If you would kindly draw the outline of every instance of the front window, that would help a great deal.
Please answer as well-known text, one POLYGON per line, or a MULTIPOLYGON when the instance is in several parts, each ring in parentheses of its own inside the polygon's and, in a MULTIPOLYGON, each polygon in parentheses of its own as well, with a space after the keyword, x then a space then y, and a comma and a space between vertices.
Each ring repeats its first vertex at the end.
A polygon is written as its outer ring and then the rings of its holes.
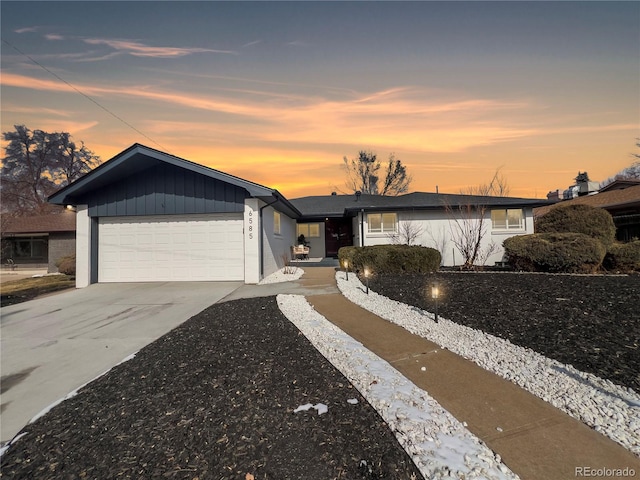
POLYGON ((280 234, 281 232, 281 217, 280 212, 274 211, 274 234, 280 234))
POLYGON ((297 236, 303 235, 307 238, 316 238, 320 237, 320 223, 312 223, 308 224, 297 224, 297 236))
POLYGON ((367 214, 368 232, 371 233, 397 233, 397 213, 378 213, 374 214, 367 214))
POLYGON ((525 217, 522 209, 498 209, 491 211, 491 216, 493 228, 495 230, 525 230, 525 217))

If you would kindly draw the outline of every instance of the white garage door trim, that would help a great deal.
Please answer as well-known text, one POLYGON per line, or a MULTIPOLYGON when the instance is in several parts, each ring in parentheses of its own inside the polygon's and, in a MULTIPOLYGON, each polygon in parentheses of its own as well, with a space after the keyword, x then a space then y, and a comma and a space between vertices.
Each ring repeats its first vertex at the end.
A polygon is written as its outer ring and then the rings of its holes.
POLYGON ((98 221, 98 282, 198 281, 244 281, 243 213, 225 214, 139 216, 119 217, 100 217, 98 221))

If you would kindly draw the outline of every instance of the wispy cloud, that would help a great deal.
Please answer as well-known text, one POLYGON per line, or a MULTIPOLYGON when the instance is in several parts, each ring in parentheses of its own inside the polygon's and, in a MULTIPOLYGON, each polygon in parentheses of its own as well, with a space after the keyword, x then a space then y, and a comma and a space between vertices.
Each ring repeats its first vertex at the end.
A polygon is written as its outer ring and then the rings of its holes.
MULTIPOLYGON (((149 86, 111 86, 86 84, 75 86, 84 93, 93 96, 115 95, 144 101, 149 100, 156 105, 160 102, 197 111, 215 112, 218 116, 213 121, 208 118, 206 128, 211 129, 212 123, 227 134, 265 143, 328 144, 350 144, 365 145, 374 148, 402 148, 426 152, 458 152, 474 147, 494 144, 540 133, 540 129, 515 124, 511 115, 515 109, 527 112, 528 102, 501 101, 486 99, 456 99, 442 100, 431 98, 418 88, 401 88, 369 94, 355 94, 340 100, 312 97, 262 93, 267 98, 237 97, 195 94, 161 89, 149 86), (509 119, 502 113, 506 110, 510 113, 509 119), (248 122, 253 126, 247 130, 248 122)), ((2 76, 2 85, 61 92, 70 90, 68 86, 52 80, 43 80, 9 73, 2 76)))
POLYGON ((19 34, 26 33, 30 33, 38 31, 40 27, 36 26, 31 26, 33 27, 27 27, 16 29, 15 28, 14 32, 19 34))
POLYGON ((263 43, 262 42, 262 40, 256 40, 247 43, 241 46, 243 47, 240 48, 245 48, 259 44, 263 43))
POLYGON ((12 105, 8 105, 4 104, 2 108, 3 112, 8 113, 8 112, 24 114, 34 114, 43 115, 41 114, 56 116, 65 117, 69 117, 73 115, 73 113, 68 111, 62 110, 53 109, 36 107, 28 107, 12 105))
POLYGON ((180 57, 193 54, 200 53, 236 54, 238 52, 227 50, 222 50, 202 48, 161 47, 150 46, 133 40, 119 40, 96 38, 86 38, 83 42, 93 45, 106 45, 120 52, 140 57, 154 57, 165 58, 180 57))
POLYGON ((45 37, 45 39, 49 40, 54 41, 64 40, 65 37, 61 35, 57 34, 46 34, 45 37))

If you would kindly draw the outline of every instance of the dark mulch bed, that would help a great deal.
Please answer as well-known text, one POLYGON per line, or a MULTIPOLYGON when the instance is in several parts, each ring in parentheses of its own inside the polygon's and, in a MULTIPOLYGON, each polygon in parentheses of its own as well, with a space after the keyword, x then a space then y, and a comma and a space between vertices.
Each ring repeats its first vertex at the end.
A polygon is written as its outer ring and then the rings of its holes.
POLYGON ((533 350, 583 371, 592 373, 640 392, 640 276, 594 276, 500 273, 460 273, 443 272, 429 275, 379 276, 370 280, 371 289, 390 298, 430 311, 434 311, 434 302, 426 293, 426 288, 438 280, 443 296, 439 303, 439 313, 454 322, 487 332, 533 350))
POLYGON ((249 473, 257 479, 409 479, 412 474, 422 477, 382 419, 349 383, 279 311, 274 297, 235 301, 214 305, 139 352, 135 358, 118 366, 86 387, 76 396, 62 403, 38 421, 23 430, 29 433, 13 445, 1 460, 2 475, 17 479, 135 478, 206 479, 244 479, 249 473), (307 403, 325 403, 329 412, 319 416, 315 409, 294 414, 293 409, 307 403), (358 398, 358 405, 347 404, 348 398, 358 398))

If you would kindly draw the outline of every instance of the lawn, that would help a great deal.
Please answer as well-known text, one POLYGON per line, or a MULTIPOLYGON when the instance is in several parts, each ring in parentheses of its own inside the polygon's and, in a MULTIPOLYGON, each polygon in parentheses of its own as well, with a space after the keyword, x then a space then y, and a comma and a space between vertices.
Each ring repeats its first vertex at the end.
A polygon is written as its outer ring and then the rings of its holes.
POLYGON ((75 278, 65 275, 48 275, 48 276, 28 278, 19 280, 7 281, 0 283, 0 301, 2 306, 6 306, 30 300, 40 295, 74 287, 75 285, 75 278))

